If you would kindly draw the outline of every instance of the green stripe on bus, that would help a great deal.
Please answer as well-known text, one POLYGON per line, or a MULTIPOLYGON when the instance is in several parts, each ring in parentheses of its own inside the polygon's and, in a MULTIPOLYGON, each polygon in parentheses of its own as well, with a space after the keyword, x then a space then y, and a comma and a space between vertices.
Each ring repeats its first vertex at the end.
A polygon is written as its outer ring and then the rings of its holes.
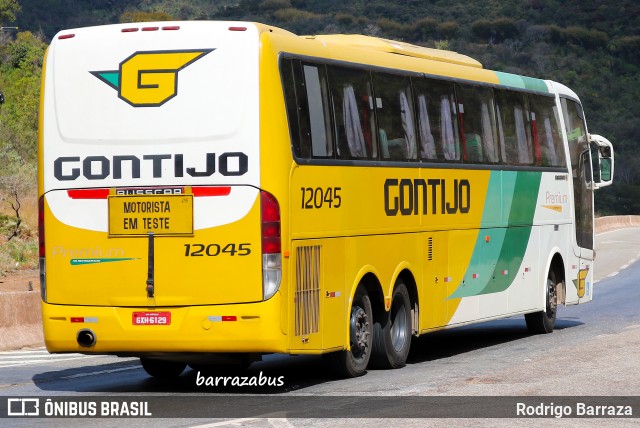
POLYGON ((515 178, 515 184, 513 194, 513 200, 509 214, 508 226, 500 254, 497 261, 492 279, 482 291, 481 294, 486 294, 504 291, 511 285, 519 270, 529 242, 541 179, 541 172, 518 172, 515 178))
POLYGON ((103 263, 116 262, 124 261, 139 260, 138 258, 87 258, 83 259, 71 259, 70 264, 74 266, 83 265, 103 263))
POLYGON ((505 73, 496 71, 495 73, 498 77, 501 84, 507 86, 519 88, 526 89, 525 83, 521 76, 508 73, 505 73))
POLYGON ((540 92, 549 93, 548 87, 544 80, 528 77, 523 76, 522 79, 524 81, 526 89, 540 92))
POLYGON ((503 213, 509 213, 512 199, 512 195, 515 183, 515 172, 507 174, 513 174, 512 180, 507 180, 505 189, 504 172, 496 171, 491 171, 485 201, 481 225, 469 265, 465 273, 463 280, 453 294, 449 296, 449 299, 471 296, 480 294, 493 274, 494 265, 491 261, 499 257, 507 228, 502 227, 494 227, 504 224, 503 213))
MULTIPOLYGON (((503 172, 492 172, 487 193, 488 200, 494 200, 496 194, 503 196, 502 212, 509 227, 488 228, 479 230, 471 260, 463 279, 449 299, 501 292, 507 289, 516 277, 522 263, 532 229, 531 225, 534 217, 541 177, 540 172, 520 172, 507 171, 503 172)), ((487 225, 485 219, 494 217, 490 212, 501 205, 485 203, 485 209, 483 213, 483 225, 487 225)))
POLYGON ((543 80, 535 78, 517 75, 508 73, 500 72, 495 72, 498 77, 501 84, 507 86, 535 91, 540 92, 548 93, 549 92, 548 88, 546 84, 543 80))

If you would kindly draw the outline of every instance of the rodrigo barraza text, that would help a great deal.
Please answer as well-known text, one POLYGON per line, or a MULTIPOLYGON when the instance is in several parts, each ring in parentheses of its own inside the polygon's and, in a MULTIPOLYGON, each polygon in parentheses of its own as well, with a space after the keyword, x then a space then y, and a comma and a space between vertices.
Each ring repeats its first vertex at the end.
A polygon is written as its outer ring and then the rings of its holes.
POLYGON ((537 417, 552 416, 556 418, 560 418, 574 416, 584 416, 591 417, 596 416, 617 417, 628 417, 633 416, 632 406, 626 405, 594 405, 578 402, 573 405, 557 405, 552 402, 550 403, 541 403, 537 405, 528 405, 525 403, 517 403, 516 408, 516 416, 532 416, 537 417))

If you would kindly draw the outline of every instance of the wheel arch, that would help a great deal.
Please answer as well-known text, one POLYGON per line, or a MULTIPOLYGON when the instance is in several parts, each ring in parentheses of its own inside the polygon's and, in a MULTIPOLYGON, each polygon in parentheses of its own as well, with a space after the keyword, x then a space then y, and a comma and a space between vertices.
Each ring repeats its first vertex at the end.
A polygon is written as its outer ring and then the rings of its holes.
MULTIPOLYGON (((365 290, 369 297, 373 313, 374 320, 378 319, 378 317, 381 317, 385 310, 385 300, 382 285, 379 279, 379 275, 375 268, 369 265, 363 266, 356 276, 351 288, 348 303, 350 308, 358 289, 361 287, 365 290)), ((349 326, 347 322, 347 328, 345 334, 345 342, 348 350, 349 346, 349 326)))
POLYGON ((555 248, 551 253, 547 264, 547 268, 545 272, 545 281, 549 272, 554 271, 557 283, 557 292, 558 304, 566 304, 566 278, 565 263, 559 249, 555 248))
MULTIPOLYGON (((402 279, 409 294, 411 309, 412 335, 417 335, 420 330, 419 319, 419 297, 416 279, 409 267, 405 267, 396 277, 402 279)), ((397 283, 397 279, 394 282, 395 285, 397 283)), ((390 307, 390 301, 389 303, 389 309, 390 307)))

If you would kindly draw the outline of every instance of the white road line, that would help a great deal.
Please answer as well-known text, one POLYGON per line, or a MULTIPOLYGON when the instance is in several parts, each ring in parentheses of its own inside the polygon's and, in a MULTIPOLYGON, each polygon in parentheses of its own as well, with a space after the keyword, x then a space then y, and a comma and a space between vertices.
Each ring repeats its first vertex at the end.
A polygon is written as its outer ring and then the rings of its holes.
POLYGON ((604 333, 605 334, 601 334, 594 337, 598 339, 605 338, 612 336, 612 334, 604 333))
MULTIPOLYGON (((615 232, 622 230, 620 229, 612 229, 610 230, 594 234, 597 236, 599 236, 615 232)), ((628 227, 622 229, 636 229, 639 227, 635 226, 631 226, 633 227, 628 227)))
POLYGON ((62 377, 62 379, 71 379, 84 377, 103 374, 107 374, 125 371, 136 369, 141 369, 141 366, 138 365, 134 366, 130 366, 113 369, 107 370, 102 370, 93 372, 81 373, 73 375, 62 377))
POLYGON ((267 420, 270 425, 275 428, 294 428, 294 424, 293 426, 286 418, 268 418, 267 420))
POLYGON ((193 426, 190 428, 208 428, 226 426, 238 426, 243 423, 251 421, 258 420, 258 418, 238 418, 240 419, 236 419, 219 422, 212 423, 208 424, 193 426))
POLYGON ((72 356, 75 357, 85 357, 86 355, 75 353, 50 354, 45 352, 45 353, 25 355, 23 354, 4 355, 0 355, 0 362, 9 360, 13 360, 20 359, 18 360, 33 359, 43 358, 54 359, 62 359, 67 358, 72 356))
POLYGON ((97 355, 95 356, 91 356, 73 357, 64 359, 60 359, 52 360, 54 359, 40 360, 32 360, 19 362, 5 363, 0 363, 0 368, 5 368, 22 366, 26 366, 43 364, 55 362, 76 360, 94 358, 105 357, 101 355, 97 355))
MULTIPOLYGON (((229 420, 194 426, 190 428, 209 428, 225 426, 242 426, 246 422, 257 421, 265 418, 239 418, 237 419, 229 420)), ((294 426, 286 418, 280 417, 276 417, 274 418, 267 418, 267 421, 270 426, 277 428, 293 428, 294 426)), ((266 417, 267 415, 263 415, 266 417)))
POLYGON ((62 361, 76 359, 82 359, 86 356, 78 355, 72 355, 66 354, 64 355, 58 355, 49 357, 45 355, 40 356, 36 356, 26 359, 20 356, 10 357, 4 357, 0 358, 0 364, 23 364, 36 363, 40 361, 62 361))
POLYGON ((19 367, 24 367, 26 366, 77 360, 93 358, 100 358, 107 357, 104 355, 86 355, 75 353, 51 354, 44 348, 34 350, 4 351, 0 353, 0 368, 19 367))
POLYGON ((7 355, 11 354, 12 355, 19 354, 23 355, 28 354, 36 354, 47 353, 46 348, 37 348, 35 349, 22 350, 10 351, 0 351, 0 356, 3 355, 7 355))

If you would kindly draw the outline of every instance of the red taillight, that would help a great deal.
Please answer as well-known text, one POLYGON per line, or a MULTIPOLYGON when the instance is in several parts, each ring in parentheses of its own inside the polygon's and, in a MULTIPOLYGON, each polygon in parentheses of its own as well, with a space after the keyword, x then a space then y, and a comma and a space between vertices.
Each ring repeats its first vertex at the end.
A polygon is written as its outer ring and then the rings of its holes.
POLYGON ((241 27, 233 26, 228 28, 229 31, 247 31, 247 27, 241 27))
POLYGON ((75 34, 64 34, 57 37, 61 40, 68 39, 75 37, 75 34))
POLYGON ((142 27, 141 31, 155 31, 159 30, 159 27, 142 27))
POLYGON ((38 203, 38 227, 39 249, 39 257, 44 258, 45 256, 45 237, 44 214, 44 196, 40 196, 38 203))
POLYGON ((192 189, 192 193, 195 197, 204 196, 202 197, 211 196, 228 196, 231 191, 231 187, 227 186, 197 186, 199 187, 194 186, 192 189))
POLYGON ((139 28, 135 27, 131 27, 133 28, 124 28, 120 31, 125 33, 130 32, 135 32, 139 31, 139 28))
POLYGON ((273 254, 281 252, 280 219, 280 213, 279 206, 274 196, 266 192, 261 192, 262 243, 262 254, 273 254))
POLYGON ((168 31, 172 31, 179 30, 180 28, 180 26, 164 26, 163 25, 162 30, 168 31))
POLYGON ((96 189, 71 189, 67 190, 68 196, 72 199, 106 199, 109 195, 110 190, 107 188, 98 188, 96 189))

